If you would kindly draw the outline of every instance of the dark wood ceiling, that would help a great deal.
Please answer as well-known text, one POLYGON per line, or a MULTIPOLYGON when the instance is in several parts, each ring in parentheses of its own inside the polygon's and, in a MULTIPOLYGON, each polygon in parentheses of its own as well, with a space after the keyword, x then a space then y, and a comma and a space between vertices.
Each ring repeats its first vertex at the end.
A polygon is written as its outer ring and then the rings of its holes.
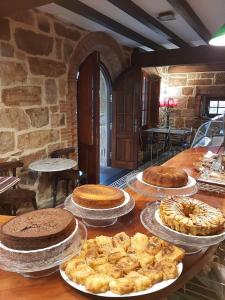
MULTIPOLYGON (((181 37, 176 34, 161 23, 154 17, 131 0, 107 0, 114 6, 154 32, 154 33, 180 48, 181 49, 167 50, 164 46, 137 32, 134 28, 130 28, 108 16, 89 6, 78 0, 20 0, 7 0, 0 2, 0 16, 7 16, 14 11, 30 9, 54 2, 61 7, 65 8, 76 14, 77 14, 116 33, 132 40, 141 45, 157 51, 143 53, 139 52, 135 52, 135 56, 133 56, 133 62, 139 64, 143 67, 149 66, 198 63, 216 63, 225 62, 225 52, 224 47, 219 49, 215 49, 209 46, 196 47, 192 47, 181 37)), ((210 33, 197 14, 186 0, 165 0, 171 5, 175 12, 181 16, 202 39, 207 43, 210 38, 210 33)), ((151 6, 151 1, 148 5, 151 6)))

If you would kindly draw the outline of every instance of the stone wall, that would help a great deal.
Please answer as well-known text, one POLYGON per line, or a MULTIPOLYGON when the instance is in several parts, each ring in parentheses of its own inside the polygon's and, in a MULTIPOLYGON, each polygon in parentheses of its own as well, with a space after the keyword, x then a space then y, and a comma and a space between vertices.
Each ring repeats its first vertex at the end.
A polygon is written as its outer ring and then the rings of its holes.
MULTIPOLYGON (((210 95, 217 96, 215 95, 221 96, 221 93, 218 94, 218 91, 224 90, 225 86, 225 72, 220 71, 210 72, 177 73, 169 73, 169 67, 165 67, 157 69, 162 79, 161 82, 161 98, 163 98, 166 91, 167 96, 171 96, 177 99, 177 107, 172 109, 170 121, 170 125, 177 128, 181 128, 188 127, 198 128, 202 121, 203 121, 196 112, 196 107, 200 98, 201 94, 210 95)), ((163 117, 162 108, 160 114, 161 118, 160 120, 162 124, 164 122, 163 117)))
MULTIPOLYGON (((71 65, 76 65, 76 51, 90 33, 83 29, 62 22, 51 16, 38 11, 28 11, 17 13, 8 18, 0 19, 0 147, 0 161, 6 161, 21 158, 24 162, 24 167, 20 174, 22 178, 22 184, 31 189, 36 189, 38 206, 47 206, 51 196, 50 178, 48 174, 37 175, 28 171, 28 166, 31 162, 48 156, 51 151, 62 147, 73 146, 77 149, 76 128, 76 89, 69 91, 69 72, 71 77, 70 84, 75 85, 75 74, 71 70, 71 65)), ((121 61, 120 71, 129 64, 130 50, 121 47, 114 41, 115 45, 109 52, 116 52, 121 61)), ((83 49, 83 58, 87 57, 89 49, 83 49)), ((102 34, 102 44, 103 44, 107 34, 102 34)), ((117 61, 111 61, 110 66, 116 65, 117 61)), ((92 32, 92 40, 97 40, 92 32)), ((101 49, 102 45, 95 43, 101 49)))

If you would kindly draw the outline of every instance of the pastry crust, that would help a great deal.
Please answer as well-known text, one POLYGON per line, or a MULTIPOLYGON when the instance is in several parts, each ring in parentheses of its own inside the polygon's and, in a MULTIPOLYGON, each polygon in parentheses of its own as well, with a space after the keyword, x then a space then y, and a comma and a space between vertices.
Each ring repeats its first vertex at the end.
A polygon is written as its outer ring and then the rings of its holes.
POLYGON ((160 166, 153 166, 144 170, 142 178, 146 183, 158 186, 170 188, 174 188, 181 187, 185 186, 188 182, 188 177, 187 173, 183 170, 172 167, 160 166))
POLYGON ((193 198, 187 197, 171 197, 163 200, 160 205, 160 216, 162 220, 166 225, 175 230, 186 234, 199 235, 207 235, 214 234, 220 231, 224 228, 225 219, 222 213, 219 209, 213 207, 203 202, 193 198))
POLYGON ((73 200, 78 204, 83 207, 90 208, 101 209, 108 208, 112 208, 118 206, 123 203, 125 198, 124 193, 120 190, 116 188, 108 186, 97 184, 87 184, 77 187, 73 192, 73 200))
POLYGON ((184 251, 177 247, 156 237, 149 237, 145 234, 137 233, 131 238, 124 232, 120 232, 112 237, 102 235, 84 242, 83 248, 78 255, 63 264, 61 267, 72 281, 84 285, 87 290, 93 293, 102 293, 109 290, 113 293, 121 295, 144 290, 149 288, 156 283, 165 279, 177 277, 177 264, 184 258, 184 251), (108 249, 102 253, 102 249, 108 249), (148 254, 149 250, 152 254, 148 254), (103 247, 104 244, 107 248, 103 247))

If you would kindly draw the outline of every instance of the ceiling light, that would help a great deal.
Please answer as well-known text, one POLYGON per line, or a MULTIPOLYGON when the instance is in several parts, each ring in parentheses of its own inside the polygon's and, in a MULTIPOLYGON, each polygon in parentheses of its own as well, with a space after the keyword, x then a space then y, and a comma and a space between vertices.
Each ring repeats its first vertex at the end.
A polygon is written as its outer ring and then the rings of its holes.
POLYGON ((213 35, 209 42, 210 45, 217 46, 225 46, 225 24, 219 28, 213 35))
POLYGON ((174 14, 175 13, 171 11, 167 11, 165 12, 159 13, 157 17, 160 21, 169 21, 174 20, 176 19, 174 14))

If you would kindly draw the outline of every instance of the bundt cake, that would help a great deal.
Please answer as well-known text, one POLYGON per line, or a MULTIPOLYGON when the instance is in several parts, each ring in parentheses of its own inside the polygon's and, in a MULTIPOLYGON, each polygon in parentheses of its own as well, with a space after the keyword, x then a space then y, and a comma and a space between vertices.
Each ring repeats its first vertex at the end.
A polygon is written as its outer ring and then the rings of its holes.
POLYGON ((225 219, 222 213, 219 209, 213 207, 199 200, 193 198, 187 197, 180 197, 176 196, 174 197, 167 198, 160 202, 160 217, 164 224, 173 229, 179 232, 187 234, 196 235, 208 235, 217 233, 221 231, 224 227, 225 219))
POLYGON ((188 182, 188 177, 187 173, 183 170, 172 167, 160 166, 153 166, 144 170, 142 178, 146 183, 151 184, 157 186, 169 188, 174 188, 181 187, 185 186, 188 182))

